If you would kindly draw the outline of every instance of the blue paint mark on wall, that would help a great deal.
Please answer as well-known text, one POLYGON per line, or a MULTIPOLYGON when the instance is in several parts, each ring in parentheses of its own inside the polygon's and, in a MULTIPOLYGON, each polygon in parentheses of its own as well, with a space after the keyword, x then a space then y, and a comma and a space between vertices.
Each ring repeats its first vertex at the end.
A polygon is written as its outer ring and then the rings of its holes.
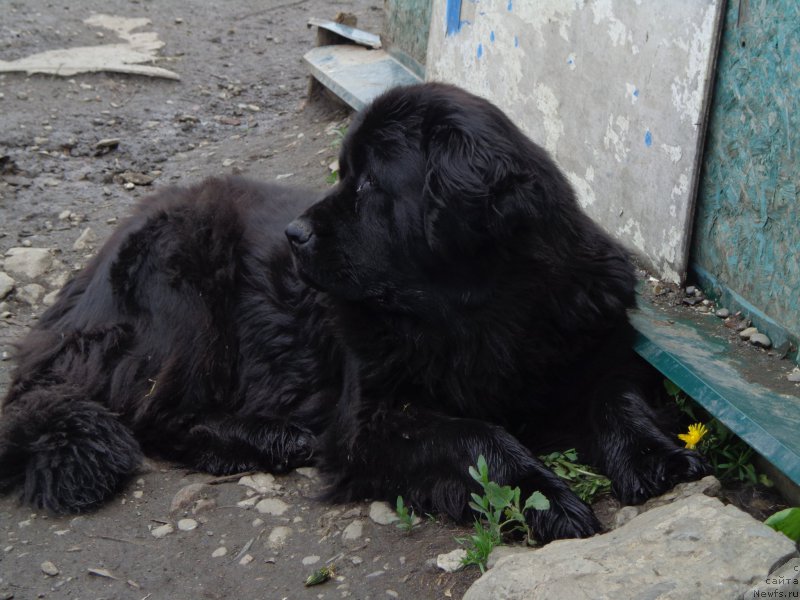
POLYGON ((462 23, 460 20, 461 8, 461 0, 447 0, 446 11, 446 23, 447 31, 446 35, 449 36, 459 33, 462 23))
POLYGON ((482 58, 483 54, 483 47, 481 43, 479 43, 477 47, 477 57, 478 59, 482 58))
POLYGON ((652 135, 650 130, 646 129, 645 135, 644 138, 644 142, 647 147, 651 147, 652 145, 652 135))
POLYGON ((508 0, 507 6, 507 10, 509 11, 513 11, 513 0, 508 0))
POLYGON ((567 63, 568 65, 572 65, 574 64, 574 60, 572 56, 571 56, 567 58, 567 63))
POLYGON ((495 33, 496 32, 492 31, 490 33, 490 40, 493 44, 495 40, 495 33))
POLYGON ((515 35, 514 38, 514 47, 519 47, 519 41, 518 36, 515 35))
POLYGON ((633 97, 638 98, 639 96, 639 91, 638 89, 634 89, 632 93, 633 97))

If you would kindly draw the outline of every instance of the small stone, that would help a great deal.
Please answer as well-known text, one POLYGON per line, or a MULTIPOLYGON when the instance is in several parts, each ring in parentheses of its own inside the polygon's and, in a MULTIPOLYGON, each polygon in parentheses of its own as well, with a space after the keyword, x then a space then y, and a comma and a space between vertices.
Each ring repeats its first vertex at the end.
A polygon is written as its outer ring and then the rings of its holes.
POLYGON ((42 572, 51 577, 57 576, 60 572, 58 568, 55 564, 50 561, 44 561, 41 565, 42 572))
POLYGON ((268 537, 268 544, 273 548, 281 546, 287 541, 292 532, 291 528, 284 526, 278 526, 271 531, 268 537))
POLYGON ((795 367, 792 372, 791 372, 787 375, 787 379, 791 382, 798 383, 800 382, 800 368, 795 367))
POLYGON ((307 556, 302 559, 302 564, 305 566, 309 566, 315 564, 320 561, 320 556, 314 555, 309 555, 311 556, 307 556))
POLYGON ((249 554, 246 554, 239 560, 239 564, 244 566, 250 563, 254 560, 253 556, 249 554))
POLYGON ((688 286, 685 288, 685 292, 687 296, 694 296, 697 290, 695 286, 688 286))
POLYGON ((757 327, 747 327, 741 331, 739 335, 741 339, 745 340, 749 340, 753 334, 759 333, 757 327))
POLYGON ((196 501, 192 509, 192 514, 196 514, 215 508, 217 504, 216 500, 208 498, 202 498, 196 501))
POLYGON ((235 162, 235 160, 233 159, 224 159, 222 162, 222 166, 224 167, 228 167, 232 166, 235 162))
POLYGON ((58 219, 61 220, 69 220, 72 215, 72 211, 68 210, 65 210, 60 213, 59 212, 58 219))
POLYGON ((438 568, 446 572, 451 573, 460 570, 463 565, 463 560, 466 556, 466 550, 463 548, 458 548, 448 553, 439 554, 436 560, 436 564, 438 568))
POLYGON ((363 530, 363 521, 357 519, 351 522, 342 532, 341 539, 344 541, 350 541, 358 539, 362 536, 363 530))
POLYGON ((212 552, 212 558, 217 558, 225 556, 228 552, 226 547, 222 546, 220 546, 212 552))
POLYGON ((115 148, 119 145, 121 140, 118 138, 106 138, 98 141, 93 147, 97 150, 110 150, 115 148))
POLYGON ((0 272, 0 300, 1 300, 8 296, 15 286, 15 282, 14 279, 4 272, 0 272))
POLYGON ((53 258, 49 249, 43 248, 31 248, 15 247, 9 249, 6 253, 6 257, 4 261, 4 269, 12 275, 24 277, 28 279, 34 279, 43 275, 49 270, 53 263, 53 258))
POLYGON ((307 478, 312 479, 318 479, 319 473, 317 469, 313 467, 300 467, 294 470, 299 474, 307 478))
POLYGON ((157 539, 163 538, 173 532, 175 530, 171 524, 163 524, 151 530, 151 535, 157 539))
POLYGON ((281 180, 286 179, 293 176, 295 174, 293 173, 286 173, 284 174, 280 174, 275 177, 276 180, 281 180))
POLYGON ((264 514, 269 514, 275 516, 280 516, 287 512, 289 506, 284 502, 275 498, 268 498, 260 501, 255 507, 258 512, 264 514))
POLYGON ((399 593, 391 589, 387 589, 385 592, 387 596, 391 597, 392 598, 399 598, 399 593))
POLYGON ((190 531, 196 529, 199 523, 195 520, 190 518, 185 518, 179 520, 177 525, 179 530, 184 531, 190 531))
POLYGON ((773 345, 770 339, 767 335, 759 332, 756 332, 750 336, 749 340, 751 344, 763 348, 769 348, 773 345))
POLYGON ((43 296, 45 291, 44 287, 36 283, 32 283, 23 286, 17 290, 16 296, 18 300, 32 306, 36 306, 43 296))
POLYGON ((715 313, 716 316, 720 318, 726 318, 730 316, 730 312, 728 309, 724 308, 719 308, 715 313))
POLYGON ((55 290, 45 295, 42 299, 42 305, 49 307, 54 305, 57 299, 60 290, 55 290))
POLYGON ((79 236, 73 244, 73 250, 83 250, 88 248, 93 245, 96 240, 96 236, 91 228, 89 226, 83 230, 79 236))
POLYGON ((363 563, 363 559, 361 557, 357 556, 353 556, 349 559, 353 565, 359 565, 363 563))
POLYGON ((613 529, 620 527, 630 521, 640 513, 640 509, 636 506, 624 506, 615 513, 613 523, 613 529))
POLYGON ((260 518, 256 518, 251 522, 251 526, 255 528, 262 526, 264 524, 264 520, 260 518))
POLYGON ((139 499, 143 497, 144 493, 142 490, 137 490, 133 492, 133 497, 137 499, 139 499))
POLYGON ((387 525, 395 522, 399 520, 399 518, 395 511, 391 508, 387 502, 375 501, 370 504, 369 515, 371 520, 380 525, 387 525))
POLYGON ((257 474, 245 476, 239 479, 238 484, 250 488, 260 494, 264 494, 273 493, 282 489, 281 485, 275 483, 275 479, 273 475, 268 473, 255 473, 257 474))
POLYGON ((131 182, 126 182, 123 184, 123 188, 127 190, 132 190, 135 188, 135 184, 134 184, 131 182))
POLYGON ((171 514, 188 509, 201 495, 206 489, 206 485, 202 483, 195 483, 182 487, 174 496, 170 505, 170 512, 171 514))

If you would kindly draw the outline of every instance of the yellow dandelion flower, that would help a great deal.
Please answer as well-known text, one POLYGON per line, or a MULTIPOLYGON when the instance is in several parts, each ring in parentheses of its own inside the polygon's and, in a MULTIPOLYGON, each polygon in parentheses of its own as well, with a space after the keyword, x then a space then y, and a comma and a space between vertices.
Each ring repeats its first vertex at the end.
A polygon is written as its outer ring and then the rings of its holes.
POLYGON ((689 424, 688 433, 684 434, 678 434, 679 439, 680 439, 686 443, 686 448, 691 449, 695 449, 696 446, 704 436, 709 432, 705 424, 697 423, 690 425, 689 424))

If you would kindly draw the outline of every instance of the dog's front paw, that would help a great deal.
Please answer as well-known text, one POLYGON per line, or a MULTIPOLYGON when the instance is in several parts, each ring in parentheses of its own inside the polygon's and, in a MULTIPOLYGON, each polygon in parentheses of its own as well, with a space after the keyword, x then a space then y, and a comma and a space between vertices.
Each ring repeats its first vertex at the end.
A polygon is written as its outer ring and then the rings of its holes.
POLYGON ((546 510, 532 510, 528 512, 527 517, 534 536, 540 543, 545 544, 556 539, 589 537, 602 531, 602 526, 589 506, 582 501, 571 491, 545 493, 550 503, 550 508, 546 510))
POLYGON ((624 504, 640 504, 654 496, 662 494, 681 482, 697 480, 709 473, 710 469, 704 458, 697 452, 684 449, 676 449, 663 452, 656 452, 643 455, 632 461, 627 469, 622 469, 617 473, 612 474, 612 492, 624 504))

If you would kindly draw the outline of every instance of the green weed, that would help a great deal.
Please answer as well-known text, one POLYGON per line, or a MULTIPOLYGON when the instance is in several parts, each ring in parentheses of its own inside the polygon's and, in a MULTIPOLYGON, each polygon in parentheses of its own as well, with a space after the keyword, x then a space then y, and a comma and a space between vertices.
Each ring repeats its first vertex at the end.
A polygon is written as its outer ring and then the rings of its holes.
POLYGON ((570 449, 562 452, 555 452, 539 457, 544 463, 549 468, 557 475, 565 480, 575 494, 585 502, 590 504, 599 496, 610 493, 611 483, 609 479, 603 475, 595 472, 590 466, 579 463, 576 449, 570 449))
POLYGON ((523 512, 527 510, 548 510, 551 504, 541 492, 535 491, 521 505, 521 492, 519 487, 502 486, 490 480, 488 466, 483 455, 479 455, 476 467, 469 466, 469 474, 481 487, 483 494, 472 493, 469 505, 478 515, 474 524, 474 533, 469 537, 456 540, 466 548, 466 555, 462 562, 463 566, 476 565, 484 572, 489 554, 493 548, 503 543, 504 535, 517 531, 524 534, 526 542, 531 545, 535 543, 534 535, 523 512))
POLYGON ((672 397, 681 412, 687 416, 692 423, 703 423, 709 432, 696 445, 695 449, 704 456, 712 467, 714 474, 721 482, 737 482, 750 485, 760 484, 770 488, 774 483, 764 474, 759 474, 752 462, 754 450, 717 419, 712 417, 703 409, 693 401, 673 382, 665 379, 664 386, 668 395, 672 397))
POLYGON ((772 515, 765 520, 764 523, 777 531, 781 532, 791 539, 796 542, 800 541, 800 507, 795 507, 782 510, 772 515))
POLYGON ((396 504, 396 513, 399 519, 399 521, 394 525, 409 535, 416 524, 413 509, 409 509, 409 507, 405 506, 402 496, 397 495, 396 504))

